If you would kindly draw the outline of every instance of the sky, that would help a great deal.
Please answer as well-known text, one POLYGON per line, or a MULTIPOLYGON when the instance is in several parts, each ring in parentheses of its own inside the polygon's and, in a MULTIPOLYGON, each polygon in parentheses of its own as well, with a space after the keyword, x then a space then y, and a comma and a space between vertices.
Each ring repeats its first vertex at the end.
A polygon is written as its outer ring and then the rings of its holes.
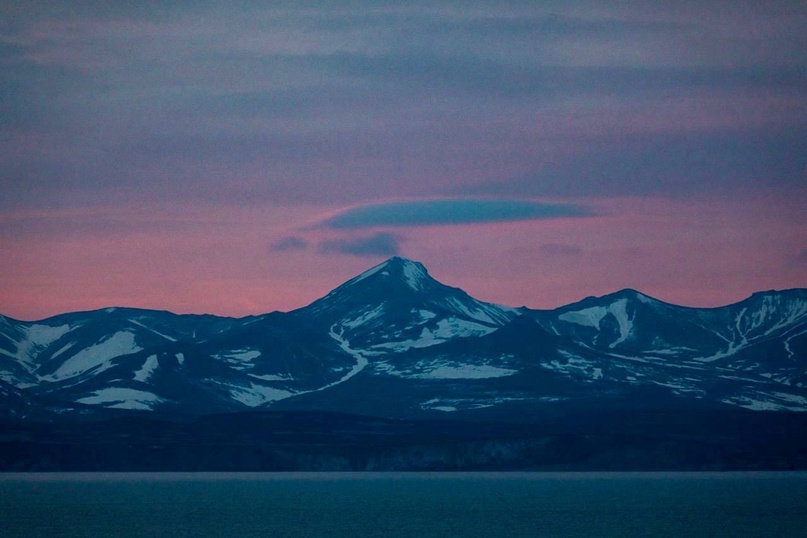
POLYGON ((302 307, 366 269, 395 254, 423 262, 435 278, 485 301, 548 309, 629 287, 674 304, 707 307, 736 303, 756 291, 807 286, 807 4, 792 1, 632 2, 246 2, 0 1, 0 314, 30 321, 65 312, 119 306, 238 316, 302 307))

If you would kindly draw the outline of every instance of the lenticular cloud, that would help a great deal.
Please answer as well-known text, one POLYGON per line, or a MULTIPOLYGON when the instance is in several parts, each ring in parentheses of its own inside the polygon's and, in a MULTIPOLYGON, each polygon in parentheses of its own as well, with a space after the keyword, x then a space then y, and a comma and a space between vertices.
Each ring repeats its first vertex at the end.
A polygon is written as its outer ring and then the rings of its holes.
POLYGON ((399 227, 465 224, 549 219, 587 216, 593 214, 585 206, 573 204, 555 204, 513 200, 443 199, 441 200, 396 202, 359 206, 347 210, 322 222, 320 226, 335 229, 365 228, 382 226, 389 227, 399 227))

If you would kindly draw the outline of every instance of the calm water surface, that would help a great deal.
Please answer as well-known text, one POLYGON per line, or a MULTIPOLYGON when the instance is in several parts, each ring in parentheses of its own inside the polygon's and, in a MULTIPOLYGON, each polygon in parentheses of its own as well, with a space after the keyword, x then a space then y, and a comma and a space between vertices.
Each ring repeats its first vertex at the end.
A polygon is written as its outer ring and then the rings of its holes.
POLYGON ((229 536, 235 537, 358 536, 401 537, 620 536, 807 536, 807 473, 352 473, 277 473, 59 474, 0 474, 0 535, 9 537, 52 536, 166 537, 229 536))

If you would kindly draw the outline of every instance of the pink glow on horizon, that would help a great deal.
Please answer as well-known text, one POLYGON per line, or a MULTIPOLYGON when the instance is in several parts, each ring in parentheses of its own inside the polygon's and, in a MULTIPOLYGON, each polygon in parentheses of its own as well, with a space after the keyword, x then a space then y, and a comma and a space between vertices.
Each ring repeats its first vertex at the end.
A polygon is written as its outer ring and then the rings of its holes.
MULTIPOLYGON (((741 300, 755 291, 800 287, 807 285, 807 263, 797 259, 807 241, 804 210, 789 201, 749 200, 743 204, 624 198, 596 203, 603 216, 503 223, 393 229, 402 238, 401 255, 423 262, 438 281, 461 288, 479 299, 515 306, 553 308, 593 295, 600 295, 630 287, 667 302, 689 306, 719 306, 741 300)), ((30 321, 65 312, 119 306, 169 310, 176 312, 241 316, 303 307, 353 276, 382 261, 386 256, 364 258, 318 252, 317 242, 344 234, 364 234, 368 230, 344 231, 311 229, 309 225, 332 213, 332 208, 312 207, 291 209, 222 207, 188 208, 153 208, 149 211, 115 211, 127 225, 111 232, 92 223, 72 229, 56 226, 0 236, 0 249, 7 254, 0 262, 0 314, 30 321), (298 234, 309 247, 274 253, 269 245, 289 234, 298 234)))
MULTIPOLYGON (((470 244, 460 245, 450 252, 436 243, 422 258, 441 258, 447 261, 427 264, 438 279, 447 280, 444 275, 453 275, 451 284, 462 288, 480 299, 516 306, 525 305, 532 308, 553 308, 593 295, 602 295, 626 288, 633 288, 664 301, 685 306, 714 307, 740 301, 756 291, 801 287, 807 282, 807 268, 788 254, 806 241, 804 227, 786 221, 785 216, 773 227, 780 235, 771 237, 759 229, 759 220, 751 218, 725 230, 712 229, 708 223, 668 218, 666 225, 657 226, 659 219, 646 213, 607 218, 593 218, 584 223, 547 222, 500 225, 499 232, 476 230, 469 241, 486 247, 478 249, 501 262, 455 268, 446 258, 457 257, 471 249, 470 244), (519 238, 518 244, 502 244, 501 237, 519 238)), ((731 218, 722 213, 713 220, 731 218)), ((763 215, 761 220, 770 221, 771 215, 763 215)))

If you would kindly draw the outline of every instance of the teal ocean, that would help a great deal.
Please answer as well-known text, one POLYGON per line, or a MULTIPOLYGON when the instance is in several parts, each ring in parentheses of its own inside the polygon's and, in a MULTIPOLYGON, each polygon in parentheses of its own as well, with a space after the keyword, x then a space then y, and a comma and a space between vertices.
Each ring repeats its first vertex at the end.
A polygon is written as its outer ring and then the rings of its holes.
POLYGON ((807 473, 319 473, 228 473, 0 474, 0 534, 6 537, 58 536, 127 537, 286 537, 309 536, 337 537, 358 536, 396 537, 677 536, 807 536, 807 473))

